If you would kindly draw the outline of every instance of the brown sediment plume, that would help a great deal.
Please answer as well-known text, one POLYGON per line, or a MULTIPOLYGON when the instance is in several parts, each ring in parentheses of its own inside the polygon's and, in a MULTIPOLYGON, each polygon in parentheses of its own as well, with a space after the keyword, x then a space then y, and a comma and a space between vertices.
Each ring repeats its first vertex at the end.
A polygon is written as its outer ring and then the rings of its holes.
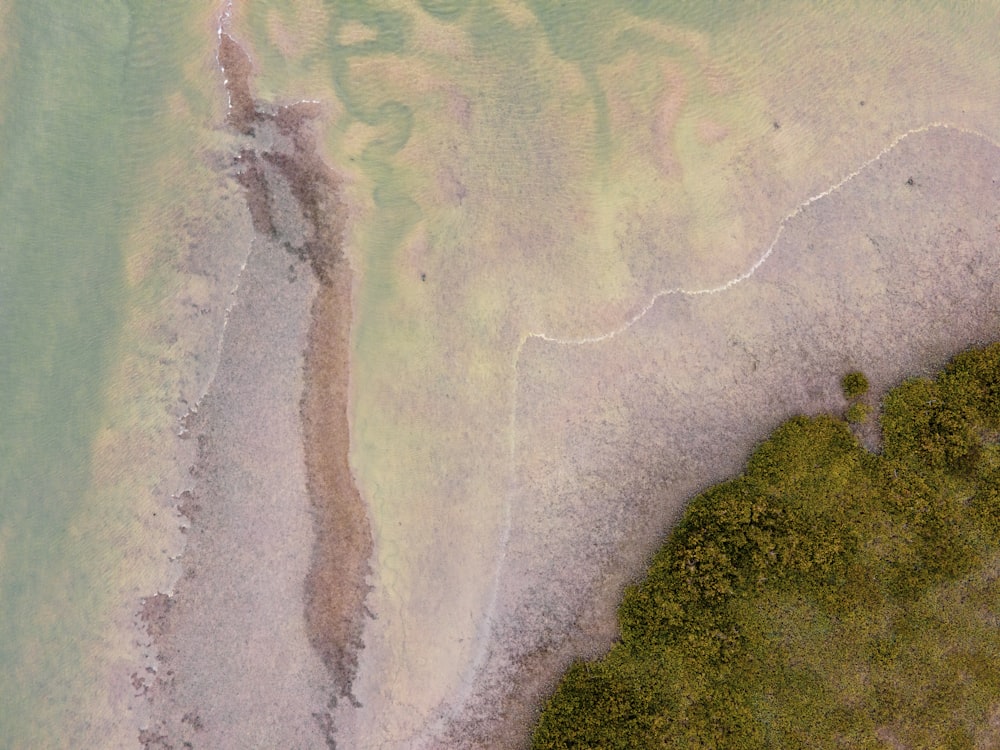
POLYGON ((309 639, 333 677, 342 697, 351 697, 350 687, 357 668, 373 544, 366 509, 350 471, 348 405, 351 304, 351 273, 342 251, 346 210, 340 198, 341 183, 320 156, 313 123, 321 111, 317 104, 308 102, 276 107, 261 106, 253 97, 250 86, 251 64, 246 52, 225 32, 220 34, 219 60, 225 73, 230 100, 229 125, 251 139, 236 157, 237 179, 243 185, 254 228, 309 263, 319 284, 313 305, 308 347, 304 361, 305 386, 300 406, 308 487, 316 532, 311 567, 305 583, 305 615, 309 639))

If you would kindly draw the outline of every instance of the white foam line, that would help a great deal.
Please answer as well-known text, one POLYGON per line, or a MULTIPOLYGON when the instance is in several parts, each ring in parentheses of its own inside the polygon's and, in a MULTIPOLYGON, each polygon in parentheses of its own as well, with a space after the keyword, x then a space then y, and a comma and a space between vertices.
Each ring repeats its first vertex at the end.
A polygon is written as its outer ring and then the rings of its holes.
POLYGON ((232 97, 228 87, 229 81, 223 64, 220 57, 221 43, 223 34, 228 32, 232 16, 233 7, 232 0, 226 0, 220 13, 217 31, 218 43, 216 47, 216 59, 217 65, 223 75, 223 81, 227 94, 227 118, 232 109, 232 97))
MULTIPOLYGON (((559 345, 574 346, 600 343, 611 339, 625 332, 643 318, 654 306, 660 298, 670 295, 698 296, 723 293, 750 279, 768 260, 778 243, 788 222, 814 203, 832 194, 877 162, 908 137, 937 129, 953 130, 981 138, 1000 148, 994 139, 980 132, 945 122, 933 122, 903 132, 877 153, 824 191, 807 198, 781 219, 771 242, 760 256, 746 271, 716 286, 698 289, 686 289, 682 287, 667 288, 656 292, 642 308, 618 327, 604 333, 576 338, 567 338, 550 335, 544 332, 530 332, 523 335, 516 348, 514 357, 509 425, 509 465, 504 507, 503 527, 500 534, 498 558, 485 618, 485 626, 489 629, 495 627, 501 576, 506 564, 512 526, 512 506, 511 497, 514 491, 517 443, 517 416, 519 373, 519 364, 524 345, 533 338, 559 345)), ((488 633, 483 633, 473 673, 480 672, 486 665, 490 652, 488 633)))
POLYGON ((232 18, 233 4, 232 0, 226 0, 223 5, 220 15, 217 30, 217 35, 221 41, 222 33, 228 33, 228 32, 232 18))
POLYGON ((682 287, 667 288, 656 292, 640 310, 619 327, 602 334, 576 338, 567 338, 552 336, 544 332, 529 332, 522 339, 518 347, 515 368, 524 344, 529 339, 536 338, 553 343, 567 345, 579 345, 602 342, 623 333, 644 317, 661 297, 675 294, 687 296, 695 296, 722 293, 751 278, 768 259, 779 241, 788 222, 800 214, 813 203, 834 193, 894 149, 900 142, 913 135, 936 129, 949 129, 979 137, 997 145, 992 139, 980 132, 943 122, 933 122, 907 131, 894 138, 886 147, 827 189, 806 199, 779 221, 778 227, 772 241, 760 257, 743 273, 715 287, 689 290, 682 287))

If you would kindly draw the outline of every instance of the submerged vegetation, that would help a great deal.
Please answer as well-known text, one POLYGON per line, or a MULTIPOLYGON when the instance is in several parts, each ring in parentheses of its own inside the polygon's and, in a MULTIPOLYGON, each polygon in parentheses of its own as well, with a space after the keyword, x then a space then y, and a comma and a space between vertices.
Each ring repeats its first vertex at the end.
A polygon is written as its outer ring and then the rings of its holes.
MULTIPOLYGON (((619 613, 621 640, 603 660, 574 663, 543 710, 533 738, 534 750, 563 748, 862 747, 971 747, 1000 745, 1000 483, 1000 344, 959 354, 936 379, 917 378, 906 381, 884 398, 881 416, 883 448, 876 456, 859 445, 845 422, 831 416, 791 418, 754 452, 743 474, 698 496, 652 562, 646 579, 626 591, 619 613)), ((865 376, 853 372, 841 382, 846 396, 854 401, 867 392, 865 376)))

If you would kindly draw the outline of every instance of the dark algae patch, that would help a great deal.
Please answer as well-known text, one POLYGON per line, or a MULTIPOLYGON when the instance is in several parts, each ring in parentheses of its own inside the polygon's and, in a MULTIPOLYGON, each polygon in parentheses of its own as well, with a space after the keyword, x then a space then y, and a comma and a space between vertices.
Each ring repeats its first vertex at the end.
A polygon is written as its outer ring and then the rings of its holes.
POLYGON ((347 272, 341 245, 346 212, 339 198, 340 183, 321 158, 313 123, 321 113, 319 105, 311 101, 282 106, 262 106, 254 99, 250 89, 251 64, 248 56, 228 34, 223 32, 220 36, 219 61, 225 72, 230 105, 227 119, 230 127, 250 138, 236 157, 237 178, 246 191, 246 198, 255 230, 265 236, 274 239, 291 252, 310 263, 319 281, 328 286, 333 283, 332 274, 347 272))
POLYGON ((313 305, 308 349, 305 358, 305 384, 301 405, 308 484, 317 533, 313 562, 306 584, 306 618, 311 641, 334 678, 342 695, 350 697, 350 685, 356 671, 369 567, 373 544, 366 511, 348 465, 349 427, 347 414, 351 301, 351 274, 342 252, 345 209, 340 199, 340 182, 321 158, 313 123, 320 113, 318 104, 305 102, 284 106, 265 106, 255 100, 250 89, 252 66, 246 53, 227 33, 220 33, 219 61, 226 73, 230 102, 229 125, 249 139, 236 158, 237 178, 243 185, 255 230, 310 264, 320 287, 313 305))
POLYGON ((251 92, 252 61, 229 35, 221 31, 218 58, 225 75, 230 104, 226 122, 235 135, 229 174, 241 185, 247 204, 233 213, 241 232, 234 241, 249 243, 220 335, 219 363, 206 390, 184 419, 182 438, 192 443, 191 486, 179 496, 180 509, 191 522, 175 592, 147 598, 137 619, 156 646, 157 670, 133 675, 133 688, 148 699, 152 716, 138 738, 145 748, 335 747, 332 711, 341 698, 351 699, 361 640, 372 540, 366 511, 349 467, 348 387, 352 273, 341 249, 346 212, 337 176, 321 158, 318 134, 319 105, 307 102, 281 106, 259 102, 251 92))
MULTIPOLYGON (((543 710, 531 744, 537 750, 564 748, 639 748, 992 747, 1000 743, 1000 628, 1000 343, 957 355, 935 379, 909 379, 885 396, 881 410, 882 450, 877 455, 862 448, 844 420, 829 416, 790 418, 757 448, 741 475, 698 496, 653 560, 645 580, 627 589, 619 611, 621 639, 604 659, 574 663, 543 710)), ((842 383, 850 398, 860 398, 865 390, 852 373, 842 383)))

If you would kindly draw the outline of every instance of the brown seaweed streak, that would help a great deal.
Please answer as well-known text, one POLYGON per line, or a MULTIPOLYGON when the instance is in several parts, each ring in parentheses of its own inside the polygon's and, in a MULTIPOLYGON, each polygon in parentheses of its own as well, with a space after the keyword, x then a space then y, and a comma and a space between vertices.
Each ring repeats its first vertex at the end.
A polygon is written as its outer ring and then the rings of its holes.
MULTIPOLYGON (((978 137, 1000 148, 1000 144, 982 132, 946 122, 932 122, 903 132, 894 138, 880 151, 826 189, 805 199, 780 220, 772 240, 753 264, 742 273, 716 286, 694 289, 671 287, 658 291, 634 314, 616 328, 599 334, 577 337, 556 336, 545 332, 529 332, 522 335, 513 356, 509 425, 508 488, 505 494, 503 525, 499 542, 499 552, 485 620, 487 629, 495 625, 497 602, 502 575, 505 568, 512 524, 512 505, 511 498, 516 470, 517 448, 517 418, 520 357, 526 344, 534 339, 561 346, 580 346, 605 342, 627 331, 646 316, 661 298, 673 295, 693 297, 723 293, 750 279, 770 258, 782 236, 788 223, 814 203, 834 193, 880 160, 908 137, 938 129, 950 130, 978 137)), ((483 637, 472 673, 478 673, 486 664, 489 650, 483 637)))
MULTIPOLYGON (((305 619, 311 645, 317 651, 343 697, 356 703, 351 688, 356 671, 366 599, 370 587, 367 581, 373 545, 367 512, 348 463, 349 431, 347 408, 349 385, 349 351, 352 273, 342 250, 346 213, 339 177, 325 164, 312 122, 322 113, 320 103, 312 99, 279 106, 258 101, 251 89, 253 71, 250 57, 229 33, 233 3, 224 4, 218 26, 218 60, 228 97, 227 124, 245 139, 234 162, 236 180, 244 187, 251 221, 258 235, 278 244, 310 266, 319 285, 312 303, 308 350, 304 354, 305 383, 300 404, 308 490, 312 504, 316 536, 310 570, 305 583, 305 619)), ((331 743, 333 729, 328 712, 316 717, 331 743)))

